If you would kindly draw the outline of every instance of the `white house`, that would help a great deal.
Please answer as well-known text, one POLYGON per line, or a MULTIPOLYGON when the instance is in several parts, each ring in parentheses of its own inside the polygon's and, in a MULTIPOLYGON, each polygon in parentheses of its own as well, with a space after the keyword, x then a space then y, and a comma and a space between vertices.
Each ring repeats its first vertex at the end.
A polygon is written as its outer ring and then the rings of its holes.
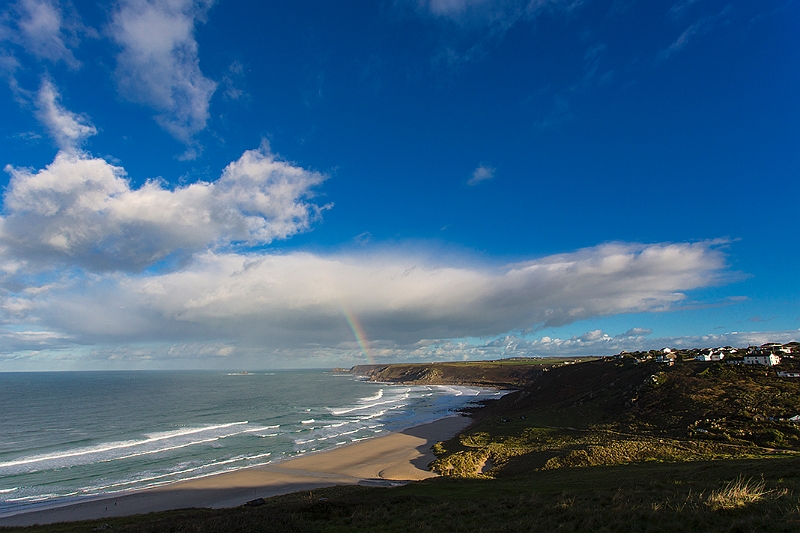
POLYGON ((779 356, 772 354, 751 353, 744 356, 744 365, 753 365, 774 366, 780 364, 781 360, 779 356))
POLYGON ((721 361, 724 359, 725 355, 723 351, 715 350, 702 350, 695 358, 696 361, 708 362, 715 361, 721 361))

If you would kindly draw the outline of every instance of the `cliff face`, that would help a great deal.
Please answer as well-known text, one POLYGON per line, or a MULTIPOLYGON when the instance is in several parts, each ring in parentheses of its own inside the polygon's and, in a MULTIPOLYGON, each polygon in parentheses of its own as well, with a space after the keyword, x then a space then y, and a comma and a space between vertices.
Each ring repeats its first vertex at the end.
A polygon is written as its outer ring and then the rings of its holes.
POLYGON ((350 372, 368 378, 372 381, 409 384, 434 384, 469 385, 518 388, 528 384, 542 375, 547 367, 531 364, 507 364, 492 362, 477 362, 473 363, 437 363, 374 365, 360 365, 352 367, 350 372))

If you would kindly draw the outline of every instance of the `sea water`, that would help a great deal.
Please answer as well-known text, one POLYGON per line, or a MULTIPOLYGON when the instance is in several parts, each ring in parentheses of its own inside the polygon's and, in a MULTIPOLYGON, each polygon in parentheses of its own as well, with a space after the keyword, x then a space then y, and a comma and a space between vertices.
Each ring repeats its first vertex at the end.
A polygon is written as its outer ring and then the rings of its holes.
POLYGON ((389 385, 366 381, 347 374, 308 370, 249 373, 211 372, 207 371, 0 373, 0 516, 179 481, 269 463, 362 440, 441 418, 474 401, 500 396, 503 392, 470 387, 389 385))

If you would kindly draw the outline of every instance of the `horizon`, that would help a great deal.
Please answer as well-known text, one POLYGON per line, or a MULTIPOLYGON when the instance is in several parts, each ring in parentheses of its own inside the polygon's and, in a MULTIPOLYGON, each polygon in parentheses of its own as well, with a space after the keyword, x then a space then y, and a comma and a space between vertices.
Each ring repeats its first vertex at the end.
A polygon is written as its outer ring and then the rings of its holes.
POLYGON ((298 370, 409 362, 486 360, 519 357, 600 356, 635 350, 757 345, 800 340, 799 230, 790 200, 800 196, 800 33, 800 5, 786 0, 622 2, 615 0, 394 0, 347 6, 300 2, 252 6, 213 0, 122 0, 107 6, 84 0, 17 0, 0 9, 0 151, 4 168, 0 239, 0 372, 86 370, 298 370))

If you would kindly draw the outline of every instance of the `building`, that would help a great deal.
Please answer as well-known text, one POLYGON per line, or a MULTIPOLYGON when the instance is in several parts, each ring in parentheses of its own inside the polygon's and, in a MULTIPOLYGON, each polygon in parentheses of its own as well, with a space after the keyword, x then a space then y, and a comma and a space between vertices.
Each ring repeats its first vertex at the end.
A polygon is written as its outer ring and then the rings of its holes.
POLYGON ((655 362, 665 364, 671 366, 675 364, 675 357, 671 353, 667 352, 656 356, 655 362))
POLYGON ((695 358, 696 361, 707 362, 721 361, 725 358, 725 353, 721 350, 705 349, 700 351, 700 352, 695 358))
POLYGON ((779 356, 770 353, 768 354, 754 352, 744 356, 743 364, 748 365, 753 365, 774 366, 780 364, 781 360, 779 356))

